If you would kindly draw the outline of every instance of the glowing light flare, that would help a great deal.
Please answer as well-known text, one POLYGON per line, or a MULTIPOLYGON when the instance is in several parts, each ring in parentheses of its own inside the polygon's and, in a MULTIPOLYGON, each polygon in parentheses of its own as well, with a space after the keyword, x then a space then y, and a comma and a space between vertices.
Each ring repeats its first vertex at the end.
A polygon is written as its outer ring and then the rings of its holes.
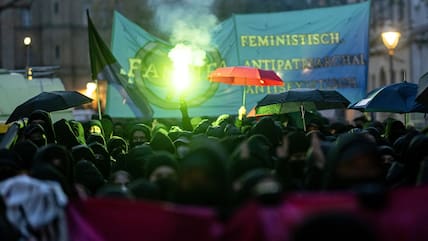
POLYGON ((95 89, 96 91, 97 86, 95 82, 88 82, 86 85, 86 91, 85 95, 92 98, 94 97, 95 89))
POLYGON ((205 51, 188 45, 178 44, 167 54, 173 63, 172 81, 172 85, 177 93, 182 96, 186 90, 191 86, 192 82, 192 77, 190 74, 190 66, 202 66, 204 63, 205 56, 205 51))

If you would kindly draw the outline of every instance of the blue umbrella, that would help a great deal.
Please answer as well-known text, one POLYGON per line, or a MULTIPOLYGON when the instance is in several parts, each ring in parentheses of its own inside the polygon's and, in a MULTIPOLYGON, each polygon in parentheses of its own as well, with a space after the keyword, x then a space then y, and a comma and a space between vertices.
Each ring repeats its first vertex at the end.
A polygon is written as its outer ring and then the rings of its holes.
POLYGON ((365 112, 380 112, 403 113, 419 112, 424 113, 428 113, 428 107, 416 102, 415 100, 417 93, 418 89, 418 85, 414 83, 405 82, 397 83, 378 88, 368 93, 366 97, 349 106, 348 108, 358 110, 365 112))

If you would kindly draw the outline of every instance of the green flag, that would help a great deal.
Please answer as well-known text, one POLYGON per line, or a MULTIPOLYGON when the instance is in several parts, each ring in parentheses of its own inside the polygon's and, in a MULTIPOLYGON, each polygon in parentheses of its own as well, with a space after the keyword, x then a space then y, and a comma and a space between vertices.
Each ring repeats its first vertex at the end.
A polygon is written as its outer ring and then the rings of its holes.
POLYGON ((111 52, 98 33, 90 18, 89 14, 87 12, 89 49, 91 66, 92 79, 97 80, 106 80, 108 83, 108 88, 107 95, 112 95, 117 98, 107 98, 106 109, 107 114, 113 117, 121 117, 130 116, 122 112, 131 111, 138 118, 152 118, 153 112, 146 98, 141 93, 137 93, 135 86, 120 74, 121 67, 111 52), (116 114, 112 114, 115 110, 116 114))

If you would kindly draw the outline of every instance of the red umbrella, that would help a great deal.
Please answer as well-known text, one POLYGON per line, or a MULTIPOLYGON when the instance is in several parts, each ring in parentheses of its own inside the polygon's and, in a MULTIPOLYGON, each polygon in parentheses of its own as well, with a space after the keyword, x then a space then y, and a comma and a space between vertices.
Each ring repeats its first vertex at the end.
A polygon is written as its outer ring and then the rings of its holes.
MULTIPOLYGON (((283 81, 274 71, 270 70, 265 70, 253 67, 243 66, 232 66, 230 67, 224 67, 218 68, 209 74, 208 79, 213 82, 219 82, 231 85, 254 86, 264 86, 283 85, 283 81)), ((243 93, 243 107, 245 104, 245 90, 243 93)))
POLYGON ((232 85, 257 86, 262 86, 283 85, 283 81, 274 71, 270 70, 265 70, 252 67, 244 66, 233 66, 231 67, 224 67, 218 68, 209 74, 208 79, 213 82, 219 82, 232 85))

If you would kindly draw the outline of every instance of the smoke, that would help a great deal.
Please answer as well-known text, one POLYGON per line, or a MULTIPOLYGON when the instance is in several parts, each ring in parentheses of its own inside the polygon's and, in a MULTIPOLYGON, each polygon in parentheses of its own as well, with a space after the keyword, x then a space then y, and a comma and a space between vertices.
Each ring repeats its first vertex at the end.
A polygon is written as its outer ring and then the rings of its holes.
POLYGON ((155 23, 159 30, 170 36, 170 42, 174 45, 181 43, 186 45, 190 45, 194 48, 209 49, 211 41, 211 32, 217 23, 218 21, 216 16, 212 12, 212 8, 215 0, 149 0, 149 5, 153 10, 155 14, 155 23))

